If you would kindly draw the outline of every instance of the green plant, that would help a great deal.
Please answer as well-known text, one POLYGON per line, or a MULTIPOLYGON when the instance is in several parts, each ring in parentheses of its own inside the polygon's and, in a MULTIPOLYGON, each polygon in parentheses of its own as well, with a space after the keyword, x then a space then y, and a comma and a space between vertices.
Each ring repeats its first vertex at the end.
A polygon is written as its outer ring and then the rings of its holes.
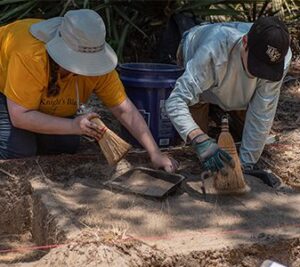
POLYGON ((163 0, 159 1, 139 0, 33 0, 0 0, 0 25, 5 24, 14 20, 28 17, 41 18, 48 18, 56 16, 62 16, 67 11, 71 9, 88 8, 92 9, 101 14, 106 24, 107 30, 107 39, 118 55, 120 62, 127 60, 133 60, 137 61, 148 57, 155 52, 156 45, 159 38, 159 34, 172 14, 182 12, 191 14, 200 20, 211 21, 227 21, 231 20, 242 21, 253 21, 262 16, 268 16, 275 15, 280 16, 287 22, 299 20, 300 14, 299 10, 300 0, 209 0, 163 0))
POLYGON ((12 19, 20 19, 25 17, 36 7, 37 3, 37 1, 33 0, 28 1, 24 0, 2 0, 0 3, 1 10, 0 13, 0 24, 4 24, 12 19))
POLYGON ((289 1, 285 0, 253 0, 249 1, 226 1, 226 7, 238 11, 238 15, 234 15, 229 19, 234 20, 247 21, 252 22, 262 16, 275 16, 273 15, 280 16, 284 20, 290 20, 299 18, 299 14, 296 12, 299 8, 297 4, 293 0, 289 1))

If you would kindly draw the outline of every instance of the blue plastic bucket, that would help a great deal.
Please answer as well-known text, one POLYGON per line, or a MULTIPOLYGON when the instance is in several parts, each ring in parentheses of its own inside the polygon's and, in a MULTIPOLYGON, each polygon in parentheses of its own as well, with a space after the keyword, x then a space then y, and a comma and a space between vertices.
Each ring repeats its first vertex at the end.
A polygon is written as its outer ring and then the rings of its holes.
MULTIPOLYGON (((123 83, 128 96, 143 116, 155 140, 159 147, 168 147, 176 144, 177 133, 166 113, 165 108, 165 102, 174 87, 176 81, 183 73, 184 69, 175 65, 167 64, 145 63, 127 63, 119 65, 120 78, 123 83)), ((134 146, 140 146, 136 139, 129 134, 125 128, 122 128, 122 132, 123 138, 130 142, 134 146)))

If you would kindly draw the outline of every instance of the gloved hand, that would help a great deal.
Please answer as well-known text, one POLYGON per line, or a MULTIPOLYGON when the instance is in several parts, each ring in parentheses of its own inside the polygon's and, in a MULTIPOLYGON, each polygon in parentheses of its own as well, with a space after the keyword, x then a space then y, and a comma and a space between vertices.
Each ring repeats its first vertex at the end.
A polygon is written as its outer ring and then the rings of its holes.
POLYGON ((215 141, 205 134, 203 134, 196 136, 192 141, 192 145, 200 161, 203 165, 205 170, 210 171, 213 173, 216 172, 220 171, 222 175, 227 175, 227 173, 225 169, 225 165, 229 165, 233 169, 235 165, 234 162, 232 158, 227 152, 223 150, 217 145, 215 141))
POLYGON ((249 175, 256 177, 260 179, 266 184, 271 187, 275 188, 279 186, 281 183, 280 179, 271 172, 271 170, 268 170, 260 169, 256 166, 252 164, 243 164, 243 173, 249 175))

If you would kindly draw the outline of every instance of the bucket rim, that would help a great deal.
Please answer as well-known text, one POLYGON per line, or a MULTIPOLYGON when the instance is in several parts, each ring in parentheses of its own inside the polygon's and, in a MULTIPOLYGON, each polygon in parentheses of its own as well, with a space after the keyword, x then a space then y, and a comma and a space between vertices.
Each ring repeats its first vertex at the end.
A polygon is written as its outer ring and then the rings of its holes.
POLYGON ((144 62, 146 63, 140 62, 127 62, 129 63, 124 63, 118 64, 118 68, 125 70, 130 70, 148 72, 152 72, 156 71, 163 72, 179 72, 184 71, 184 68, 178 65, 172 64, 162 63, 158 63, 144 62), (153 66, 162 67, 162 68, 152 68, 149 66, 153 66))

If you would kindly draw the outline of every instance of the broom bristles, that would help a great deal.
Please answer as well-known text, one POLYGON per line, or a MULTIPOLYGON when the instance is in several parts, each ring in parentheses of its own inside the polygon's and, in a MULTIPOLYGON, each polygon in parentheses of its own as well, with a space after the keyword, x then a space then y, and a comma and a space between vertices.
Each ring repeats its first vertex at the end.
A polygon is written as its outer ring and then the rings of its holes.
POLYGON ((249 189, 244 179, 244 176, 242 170, 241 165, 234 141, 228 129, 228 123, 226 126, 226 122, 223 122, 222 132, 219 137, 218 142, 219 147, 223 149, 229 153, 232 157, 235 164, 235 166, 233 169, 229 166, 226 166, 225 169, 229 175, 224 176, 220 173, 217 174, 214 180, 214 187, 218 192, 227 194, 234 193, 245 193, 249 189))
POLYGON ((131 145, 118 136, 118 135, 108 128, 106 126, 99 118, 95 118, 91 120, 100 126, 106 128, 106 130, 102 137, 98 142, 99 145, 104 155, 107 160, 109 165, 114 165, 124 157, 130 149, 131 145))

